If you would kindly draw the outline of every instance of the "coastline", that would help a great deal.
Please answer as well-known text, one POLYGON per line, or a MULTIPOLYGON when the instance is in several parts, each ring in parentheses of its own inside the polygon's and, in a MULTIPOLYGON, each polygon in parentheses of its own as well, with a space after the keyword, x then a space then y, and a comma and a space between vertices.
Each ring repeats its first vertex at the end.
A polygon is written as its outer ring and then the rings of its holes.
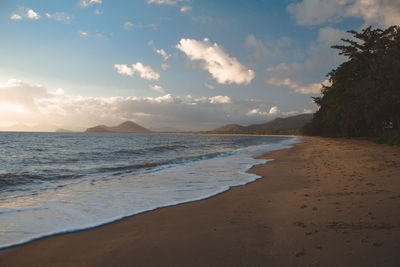
POLYGON ((266 164, 255 166, 249 171, 264 177, 244 186, 233 187, 228 191, 203 200, 162 208, 137 215, 112 223, 91 229, 43 238, 23 245, 0 250, 0 265, 5 266, 77 266, 142 265, 239 266, 253 266, 334 265, 393 266, 400 261, 400 256, 396 254, 400 248, 400 216, 398 208, 400 203, 400 169, 400 148, 374 144, 369 141, 313 138, 306 137, 305 143, 295 144, 293 148, 276 151, 261 157, 275 160, 266 164))

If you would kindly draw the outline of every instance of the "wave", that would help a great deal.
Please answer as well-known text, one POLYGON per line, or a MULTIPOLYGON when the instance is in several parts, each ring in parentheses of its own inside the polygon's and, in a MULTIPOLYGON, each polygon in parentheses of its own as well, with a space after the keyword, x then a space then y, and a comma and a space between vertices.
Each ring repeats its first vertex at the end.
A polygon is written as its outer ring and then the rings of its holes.
MULTIPOLYGON (((0 225, 2 238, 0 242, 0 249, 21 244, 43 237, 61 233, 73 232, 94 227, 157 208, 180 204, 207 198, 223 192, 234 186, 244 185, 255 180, 260 177, 254 174, 246 173, 248 169, 257 164, 265 163, 270 160, 254 158, 255 153, 265 152, 288 147, 297 140, 293 139, 275 144, 249 146, 230 152, 206 153, 202 155, 183 157, 170 160, 141 164, 135 164, 106 168, 104 177, 109 177, 118 172, 125 173, 131 169, 146 170, 158 170, 150 173, 140 171, 132 175, 123 176, 117 179, 105 179, 94 185, 91 182, 94 177, 86 177, 61 188, 56 194, 51 190, 46 190, 34 196, 34 203, 30 194, 20 196, 18 205, 11 201, 7 193, 0 212, 0 225)), ((98 165, 92 170, 99 174, 98 165)), ((0 173, 0 174, 10 179, 10 175, 0 173)), ((98 180, 98 175, 94 178, 98 180)))
MULTIPOLYGON (((20 173, 8 173, 0 174, 0 191, 3 191, 5 189, 9 189, 9 187, 24 185, 31 183, 36 183, 46 181, 56 180, 75 179, 82 177, 84 175, 76 174, 60 174, 56 175, 51 173, 46 175, 42 173, 43 174, 34 174, 26 172, 22 172, 20 173)), ((42 172, 48 171, 47 169, 42 172)))
POLYGON ((181 164, 185 164, 189 162, 192 162, 202 160, 231 155, 235 152, 217 152, 215 153, 210 153, 202 155, 185 157, 181 157, 170 160, 154 162, 138 164, 126 165, 122 166, 108 167, 100 168, 101 171, 124 171, 144 169, 147 170, 152 169, 156 167, 167 166, 171 166, 181 164))

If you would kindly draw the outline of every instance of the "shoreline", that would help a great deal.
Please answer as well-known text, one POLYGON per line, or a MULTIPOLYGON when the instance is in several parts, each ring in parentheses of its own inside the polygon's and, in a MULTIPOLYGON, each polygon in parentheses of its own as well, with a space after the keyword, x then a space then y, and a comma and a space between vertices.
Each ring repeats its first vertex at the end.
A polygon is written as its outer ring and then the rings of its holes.
MULTIPOLYGON (((265 164, 274 159, 263 160, 260 162, 256 162, 257 160, 255 156, 250 157, 254 162, 243 165, 241 170, 237 170, 237 175, 242 175, 248 178, 237 181, 226 187, 222 187, 211 193, 204 194, 190 198, 173 201, 165 202, 158 205, 143 209, 133 209, 131 213, 126 213, 122 216, 111 217, 110 219, 100 220, 87 226, 78 226, 66 228, 61 228, 61 230, 57 230, 28 238, 9 244, 1 246, 0 251, 10 248, 25 245, 32 242, 46 238, 50 238, 54 236, 84 231, 100 227, 120 221, 133 216, 137 216, 142 214, 160 209, 194 202, 208 199, 220 194, 222 194, 236 187, 243 186, 256 181, 262 177, 256 174, 249 172, 250 169, 256 165, 265 164)), ((295 144, 301 142, 300 137, 293 137, 290 139, 285 140, 281 143, 279 143, 280 149, 284 149, 288 147, 292 147, 295 144)), ((271 152, 277 150, 277 148, 272 148, 271 152)), ((256 155, 260 154, 260 152, 252 152, 256 155)))
POLYGON ((342 264, 349 266, 356 263, 371 266, 379 265, 394 266, 400 259, 397 252, 400 247, 400 215, 398 209, 400 198, 399 168, 399 148, 379 145, 366 141, 313 138, 304 138, 305 143, 294 144, 292 148, 275 151, 260 158, 274 159, 266 164, 253 166, 249 171, 263 177, 243 186, 235 186, 229 190, 206 199, 161 208, 125 218, 115 222, 89 229, 42 238, 25 244, 0 250, 0 265, 9 266, 89 265, 104 266, 114 264, 128 265, 134 263, 138 265, 178 265, 211 266, 280 265, 287 266, 313 264, 329 265, 342 264), (367 159, 364 164, 358 160, 363 157, 367 159))

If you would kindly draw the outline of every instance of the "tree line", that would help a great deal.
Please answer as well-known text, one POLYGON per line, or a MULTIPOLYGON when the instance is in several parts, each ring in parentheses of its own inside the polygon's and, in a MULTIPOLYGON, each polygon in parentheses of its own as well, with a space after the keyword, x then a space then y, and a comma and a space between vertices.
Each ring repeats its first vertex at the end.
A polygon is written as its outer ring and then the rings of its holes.
POLYGON ((353 37, 349 39, 342 39, 344 45, 335 45, 331 47, 340 50, 339 55, 344 55, 349 59, 327 74, 331 85, 322 85, 321 96, 312 98, 320 108, 314 115, 311 123, 306 125, 303 130, 305 134, 315 135, 352 137, 359 136, 379 136, 388 131, 399 130, 400 124, 400 26, 393 26, 383 30, 369 27, 359 32, 353 31, 348 31, 353 37))

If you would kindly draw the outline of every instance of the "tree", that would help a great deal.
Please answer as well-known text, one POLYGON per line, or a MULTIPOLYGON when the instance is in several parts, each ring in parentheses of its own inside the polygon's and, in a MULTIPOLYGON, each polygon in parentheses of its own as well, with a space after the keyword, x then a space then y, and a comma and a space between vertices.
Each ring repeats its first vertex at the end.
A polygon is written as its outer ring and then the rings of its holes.
POLYGON ((304 131, 309 134, 337 136, 378 136, 388 129, 399 129, 400 125, 400 26, 392 26, 385 30, 366 28, 359 33, 355 31, 348 31, 353 35, 353 39, 341 39, 346 45, 336 45, 331 47, 340 50, 339 54, 347 57, 348 61, 342 63, 338 68, 331 71, 328 75, 331 86, 324 86, 321 90, 321 96, 314 98, 314 102, 319 106, 319 110, 315 113, 311 124, 306 126, 304 131))

